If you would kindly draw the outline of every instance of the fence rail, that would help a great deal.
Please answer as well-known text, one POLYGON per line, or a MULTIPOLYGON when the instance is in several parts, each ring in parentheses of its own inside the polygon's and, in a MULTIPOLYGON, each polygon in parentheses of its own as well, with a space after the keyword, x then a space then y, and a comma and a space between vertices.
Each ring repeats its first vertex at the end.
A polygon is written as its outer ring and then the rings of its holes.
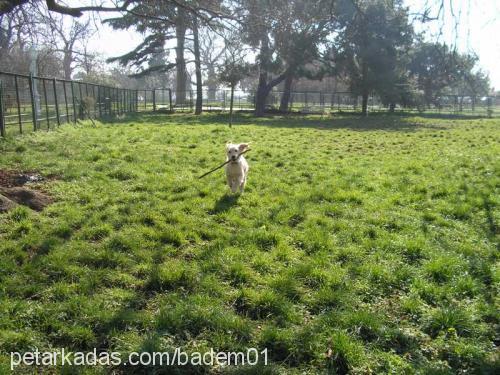
MULTIPOLYGON (((418 104, 414 103, 403 106, 399 105, 393 110, 403 112, 411 112, 465 115, 487 116, 500 115, 500 97, 493 96, 442 95, 429 104, 418 104)), ((285 112, 316 113, 361 112, 362 98, 350 92, 334 92, 292 91, 285 112)), ((203 111, 228 111, 230 104, 230 89, 221 89, 219 90, 203 90, 203 111)), ((196 94, 195 90, 189 90, 179 93, 172 92, 171 109, 175 111, 193 111, 195 106, 196 94)), ((248 91, 236 90, 234 97, 234 111, 253 111, 255 107, 255 91, 248 91)), ((282 91, 270 91, 266 101, 266 110, 271 111, 284 111, 281 105, 282 91)), ((384 104, 377 96, 371 95, 368 100, 368 112, 389 111, 389 106, 384 104)))
MULTIPOLYGON (((90 118, 99 118, 120 114, 145 111, 190 112, 195 110, 196 93, 193 89, 175 93, 168 88, 146 89, 125 89, 84 82, 0 72, 0 136, 4 137, 13 134, 54 128, 66 122, 76 122, 80 119, 90 118)), ((432 104, 397 107, 396 111, 485 116, 498 116, 500 112, 500 97, 496 96, 475 97, 463 95, 449 95, 437 98, 432 104)), ((285 112, 316 113, 357 112, 361 111, 361 98, 349 92, 302 92, 292 91, 285 112)), ((202 93, 202 111, 229 111, 230 103, 230 89, 204 89, 202 93)), ((253 111, 255 107, 255 91, 236 90, 234 97, 234 111, 253 111)), ((283 91, 271 91, 266 102, 267 110, 272 111, 283 109, 281 102, 283 91)), ((368 107, 369 112, 386 111, 389 109, 375 96, 369 96, 368 107)))
POLYGON ((139 107, 139 92, 153 90, 138 90, 119 88, 85 82, 0 72, 0 135, 4 137, 17 133, 23 133, 45 129, 52 129, 66 122, 75 122, 80 119, 93 118, 101 118, 105 116, 135 112, 144 109, 139 107))

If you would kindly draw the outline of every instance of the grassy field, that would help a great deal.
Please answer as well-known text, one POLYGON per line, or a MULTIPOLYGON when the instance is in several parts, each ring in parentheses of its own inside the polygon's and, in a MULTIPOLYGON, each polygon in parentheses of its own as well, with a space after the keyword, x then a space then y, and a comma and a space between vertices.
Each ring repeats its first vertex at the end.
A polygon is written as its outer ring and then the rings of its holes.
MULTIPOLYGON (((352 116, 273 118, 258 119, 240 116, 231 130, 225 124, 226 117, 177 115, 169 116, 144 115, 95 127, 66 125, 57 130, 0 141, 0 168, 38 171, 49 178, 39 186, 57 200, 40 214, 22 206, 0 216, 0 371, 10 369, 9 352, 61 348, 84 351, 171 351, 180 345, 185 351, 268 349, 269 366, 248 368, 179 367, 178 373, 281 373, 285 374, 348 373, 498 373, 499 273, 498 260, 500 161, 500 125, 498 119, 444 119, 379 115, 365 119, 352 116), (249 183, 243 196, 229 196, 222 170, 199 181, 196 177, 225 159, 224 144, 229 141, 251 142, 249 183)), ((83 373, 106 373, 109 368, 78 368, 83 373)), ((140 371, 124 365, 114 370, 128 374, 140 371)), ((174 373, 174 369, 156 368, 157 373, 174 373)))

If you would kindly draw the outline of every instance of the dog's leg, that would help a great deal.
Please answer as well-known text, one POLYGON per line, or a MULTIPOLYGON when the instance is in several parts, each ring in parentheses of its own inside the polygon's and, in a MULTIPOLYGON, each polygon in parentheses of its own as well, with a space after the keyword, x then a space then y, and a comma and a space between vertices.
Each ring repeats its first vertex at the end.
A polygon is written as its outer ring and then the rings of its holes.
POLYGON ((240 184, 240 190, 242 194, 244 191, 244 190, 246 183, 246 176, 245 176, 240 184))
POLYGON ((236 180, 231 180, 230 186, 231 190, 231 191, 234 195, 236 193, 238 189, 238 185, 236 180))

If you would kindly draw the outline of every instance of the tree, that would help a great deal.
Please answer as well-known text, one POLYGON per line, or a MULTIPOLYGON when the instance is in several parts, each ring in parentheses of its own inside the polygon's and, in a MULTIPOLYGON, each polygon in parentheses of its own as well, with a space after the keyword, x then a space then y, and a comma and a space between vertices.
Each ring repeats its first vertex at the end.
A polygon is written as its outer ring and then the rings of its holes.
POLYGON ((424 99, 427 106, 437 102, 437 98, 444 93, 443 91, 452 81, 454 66, 454 58, 452 53, 446 44, 421 42, 415 45, 411 52, 411 59, 409 65, 410 74, 416 78, 419 88, 424 92, 424 99))
POLYGON ((250 73, 252 67, 249 63, 245 62, 243 53, 244 50, 236 35, 233 34, 232 37, 226 38, 225 43, 225 58, 219 70, 218 74, 220 81, 228 84, 231 90, 230 97, 230 121, 229 126, 232 127, 234 96, 235 88, 242 79, 250 73))
POLYGON ((337 53, 336 60, 339 70, 347 76, 352 93, 362 96, 362 114, 367 115, 368 97, 373 91, 383 95, 396 89, 404 80, 400 73, 402 69, 397 65, 402 61, 402 57, 410 47, 414 31, 408 21, 408 13, 401 0, 365 0, 359 3, 352 1, 343 0, 338 3, 337 12, 341 30, 335 39, 335 45, 337 53))
POLYGON ((198 21, 196 17, 192 17, 193 39, 193 51, 195 62, 196 91, 195 115, 198 115, 202 113, 203 99, 203 95, 201 66, 200 49, 199 36, 198 21))
MULTIPOLYGON (((135 1, 132 0, 123 0, 113 6, 107 6, 97 5, 95 1, 90 1, 84 6, 75 7, 66 5, 54 0, 45 0, 43 1, 39 0, 38 3, 44 3, 49 11, 74 17, 78 17, 82 16, 84 12, 96 11, 99 12, 107 12, 126 11, 129 5, 135 1)), ((27 7, 31 5, 32 1, 28 0, 2 0, 0 3, 0 15, 8 14, 22 7, 27 7)))
POLYGON ((123 66, 133 68, 133 74, 138 77, 147 75, 153 73, 165 73, 176 67, 176 63, 160 60, 157 56, 167 56, 165 44, 167 41, 175 38, 175 19, 177 15, 175 6, 173 6, 168 2, 160 2, 149 0, 137 4, 127 13, 120 17, 106 19, 104 22, 109 24, 112 28, 126 30, 132 28, 144 35, 143 41, 131 51, 123 55, 108 59, 108 62, 117 62, 123 66))
POLYGON ((465 53, 463 54, 453 51, 453 68, 450 88, 455 93, 462 96, 465 95, 471 96, 486 95, 489 91, 489 78, 483 71, 475 69, 479 60, 477 56, 478 55, 465 53))
POLYGON ((185 103, 188 86, 188 78, 185 59, 186 37, 190 16, 183 6, 177 5, 170 1, 147 0, 138 3, 126 14, 121 17, 105 20, 115 29, 127 29, 132 28, 146 35, 143 41, 133 50, 123 55, 109 59, 110 63, 117 60, 121 65, 135 68, 137 77, 148 75, 155 72, 167 72, 173 69, 176 71, 175 88, 176 105, 185 103), (166 42, 172 39, 176 39, 175 54, 175 62, 159 61, 154 65, 144 66, 144 62, 151 61, 154 56, 167 51, 166 42))
POLYGON ((185 42, 187 26, 187 16, 186 11, 182 8, 177 8, 177 13, 175 19, 176 49, 175 47, 176 55, 176 104, 184 104, 186 100, 187 80, 187 74, 186 63, 184 54, 185 50, 185 42))
POLYGON ((426 43, 422 42, 415 45, 411 54, 411 60, 409 64, 409 70, 411 74, 418 81, 418 86, 424 93, 425 102, 428 107, 432 104, 439 105, 439 98, 443 95, 456 95, 460 96, 460 101, 459 105, 462 106, 463 95, 472 96, 472 105, 475 105, 474 97, 481 95, 486 95, 489 91, 489 79, 482 71, 475 69, 479 58, 472 54, 462 54, 455 50, 451 49, 446 44, 436 43, 426 43))
POLYGON ((239 12, 243 14, 243 22, 242 32, 247 43, 258 51, 257 62, 259 69, 258 83, 255 104, 255 115, 260 116, 264 114, 267 97, 272 89, 294 73, 298 66, 305 66, 316 54, 316 48, 327 34, 326 30, 331 19, 332 1, 322 0, 310 3, 303 0, 243 0, 240 4, 239 12), (300 56, 297 60, 292 56, 300 56), (295 38, 299 40, 295 44, 295 38))
POLYGON ((51 41, 47 36, 49 35, 49 27, 44 21, 42 16, 46 10, 38 4, 34 3, 18 9, 12 12, 0 16, 0 35, 2 35, 0 49, 0 69, 10 71, 15 67, 15 72, 29 74, 31 65, 33 58, 33 51, 36 51, 36 58, 37 74, 47 76, 62 76, 62 66, 60 53, 52 46, 51 41))
MULTIPOLYGON (((199 36, 199 23, 211 24, 213 18, 220 13, 220 0, 190 1, 172 0, 168 1, 152 0, 146 0, 137 3, 123 16, 106 20, 112 27, 119 29, 133 28, 137 31, 145 34, 144 41, 133 50, 126 54, 107 60, 111 61, 117 61, 122 65, 136 68, 136 76, 144 76, 154 72, 167 72, 175 68, 176 73, 175 90, 176 104, 183 104, 186 99, 186 92, 190 88, 186 66, 191 61, 186 61, 185 52, 188 47, 186 42, 193 41, 193 51, 195 66, 195 72, 200 71, 199 36), (175 49, 175 62, 165 61, 154 66, 145 67, 144 63, 151 59, 152 55, 167 50, 166 42, 173 39, 176 41, 175 49), (193 31, 193 39, 188 38, 188 31, 193 31)), ((198 95, 197 102, 201 104, 201 91, 198 87, 197 91, 198 95)), ((201 86, 201 76, 197 75, 199 80, 201 86)), ((199 111, 202 105, 197 105, 199 111)))
POLYGON ((46 12, 41 15, 41 21, 45 26, 41 30, 45 40, 52 46, 53 50, 62 54, 62 59, 63 75, 65 79, 70 80, 77 61, 86 59, 87 49, 86 42, 94 32, 91 26, 89 18, 86 22, 80 22, 72 18, 66 23, 63 16, 46 12))
POLYGON ((224 53, 224 48, 218 48, 216 42, 217 36, 208 28, 206 28, 200 38, 200 54, 202 66, 203 66, 206 73, 205 84, 207 87, 208 100, 212 101, 215 100, 216 91, 218 87, 217 65, 224 53))

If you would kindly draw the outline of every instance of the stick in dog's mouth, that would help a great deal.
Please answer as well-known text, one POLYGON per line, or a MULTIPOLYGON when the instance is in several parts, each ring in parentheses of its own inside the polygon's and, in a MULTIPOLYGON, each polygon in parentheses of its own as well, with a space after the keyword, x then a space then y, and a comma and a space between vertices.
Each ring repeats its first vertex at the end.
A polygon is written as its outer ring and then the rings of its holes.
MULTIPOLYGON (((228 160, 226 161, 217 167, 207 172, 199 177, 197 178, 200 179, 210 174, 223 167, 227 164, 233 161, 230 160, 228 160)), ((239 153, 235 161, 233 162, 237 162, 240 156, 251 150, 250 148, 247 149, 243 151, 244 152, 239 153)))

